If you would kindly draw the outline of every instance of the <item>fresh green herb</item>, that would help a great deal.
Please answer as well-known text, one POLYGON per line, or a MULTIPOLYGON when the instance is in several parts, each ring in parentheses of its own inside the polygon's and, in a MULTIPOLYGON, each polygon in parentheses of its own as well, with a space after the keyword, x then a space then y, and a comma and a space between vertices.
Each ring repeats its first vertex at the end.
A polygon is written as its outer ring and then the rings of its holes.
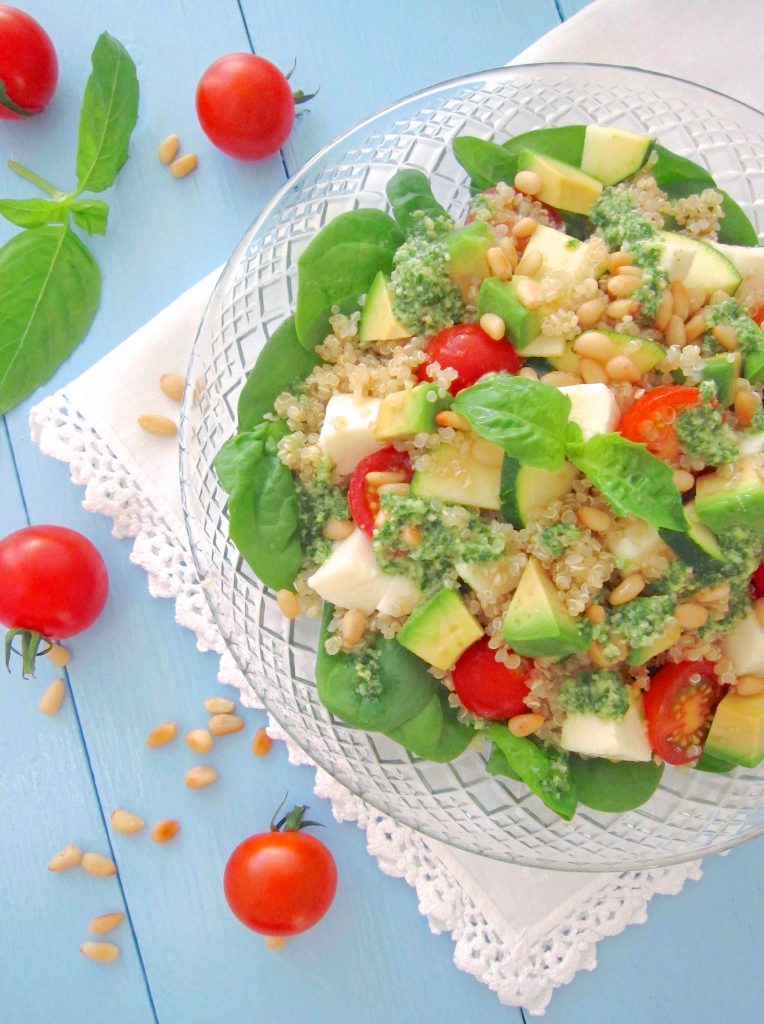
POLYGON ((705 466, 717 467, 733 461, 739 456, 740 452, 735 433, 727 422, 721 409, 707 402, 701 402, 694 406, 687 407, 680 412, 674 425, 679 442, 686 453, 691 457, 701 459, 705 466))
POLYGON ((411 221, 416 228, 395 254, 391 283, 394 294, 394 313, 399 322, 414 333, 432 334, 466 318, 466 310, 460 293, 449 275, 450 261, 447 239, 453 225, 449 217, 436 219, 426 216, 411 221))
POLYGON ((617 720, 623 718, 629 707, 628 692, 620 675, 612 670, 584 672, 574 678, 567 678, 563 683, 560 695, 560 706, 569 713, 584 714, 592 714, 604 720, 617 720))
POLYGON ((386 191, 388 199, 391 205, 394 218, 406 236, 416 232, 423 217, 450 220, 446 210, 434 198, 430 182, 426 175, 420 171, 412 169, 403 169, 396 172, 387 184, 386 191))
POLYGON ((539 535, 539 544, 552 558, 560 558, 581 535, 581 529, 574 524, 560 522, 544 528, 539 535))
POLYGON ((574 817, 577 801, 570 780, 567 753, 550 745, 539 746, 532 739, 515 737, 504 725, 492 724, 485 731, 494 744, 506 758, 513 777, 518 777, 552 810, 567 821, 574 817))

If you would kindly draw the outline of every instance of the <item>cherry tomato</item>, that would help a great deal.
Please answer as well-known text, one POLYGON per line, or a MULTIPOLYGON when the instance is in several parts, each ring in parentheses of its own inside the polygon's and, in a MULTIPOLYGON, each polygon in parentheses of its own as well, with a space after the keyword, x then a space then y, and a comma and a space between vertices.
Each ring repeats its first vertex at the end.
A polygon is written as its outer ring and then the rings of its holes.
POLYGON ((764 595, 764 562, 762 562, 752 575, 752 584, 757 597, 764 595))
POLYGON ((764 322, 764 305, 762 305, 750 312, 750 316, 755 322, 761 326, 764 322))
POLYGON ((698 388, 682 385, 662 385, 647 393, 633 403, 622 416, 618 428, 623 436, 635 442, 644 443, 649 451, 664 460, 670 462, 676 459, 680 452, 680 445, 673 425, 679 413, 684 409, 697 404, 701 398, 698 388))
POLYGON ((458 375, 448 390, 454 395, 473 384, 486 373, 504 371, 514 374, 521 368, 520 360, 511 344, 505 339, 495 341, 476 323, 464 323, 445 328, 432 338, 425 349, 428 359, 417 368, 417 375, 420 381, 429 381, 426 369, 433 362, 438 362, 442 368, 450 367, 456 370, 458 375))
POLYGON ((496 652, 489 647, 488 637, 483 637, 464 651, 455 664, 452 674, 455 691, 464 707, 475 714, 490 720, 504 720, 529 711, 524 701, 529 692, 526 682, 531 664, 524 658, 519 668, 512 669, 497 661, 495 657, 496 652))
POLYGON ((350 478, 348 492, 348 504, 351 516, 357 526, 369 536, 374 533, 375 520, 380 508, 379 496, 376 489, 367 483, 367 474, 373 471, 405 473, 407 482, 411 480, 413 474, 408 453, 398 451, 391 446, 382 449, 360 460, 350 478))
POLYGON ((300 830, 314 823, 302 821, 306 807, 298 806, 278 823, 272 822, 270 831, 251 836, 238 845, 229 858, 224 873, 224 892, 231 911, 246 926, 259 933, 271 936, 289 936, 308 930, 322 918, 332 903, 337 888, 337 871, 333 856, 322 842, 300 830))
POLYGON ((202 75, 196 90, 196 110, 202 129, 215 146, 232 157, 243 160, 261 159, 277 152, 289 135, 295 119, 295 97, 285 76, 273 63, 250 53, 232 53, 217 59, 202 75))
POLYGON ((53 43, 40 24, 25 12, 8 5, 0 5, 0 119, 16 119, 41 112, 53 97, 58 77, 58 63, 53 43))
POLYGON ((655 753, 669 764, 680 765, 696 760, 700 755, 709 730, 715 709, 725 691, 716 677, 713 664, 707 661, 687 661, 664 666, 651 679, 649 688, 643 697, 650 743, 655 753))

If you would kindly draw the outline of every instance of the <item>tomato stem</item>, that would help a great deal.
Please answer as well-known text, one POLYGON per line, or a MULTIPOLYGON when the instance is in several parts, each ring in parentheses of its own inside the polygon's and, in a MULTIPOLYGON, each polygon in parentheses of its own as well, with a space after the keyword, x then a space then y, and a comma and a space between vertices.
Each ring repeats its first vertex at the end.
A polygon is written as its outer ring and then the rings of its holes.
POLYGON ((19 164, 16 161, 10 160, 6 163, 10 169, 19 176, 24 179, 35 185, 47 194, 53 198, 62 198, 64 194, 62 193, 51 184, 32 171, 19 164))
POLYGON ((22 674, 23 678, 34 675, 35 662, 38 655, 46 653, 53 646, 42 634, 36 631, 18 628, 8 630, 5 639, 5 661, 6 667, 10 672, 10 659, 12 653, 20 654, 22 661, 22 674), (17 636, 21 636, 21 650, 19 653, 13 646, 13 641, 17 636), (42 652, 39 646, 44 642, 48 645, 42 652))
POLYGON ((304 820, 304 814, 308 809, 308 805, 295 805, 292 810, 277 820, 278 815, 288 799, 288 792, 277 808, 271 820, 270 827, 271 831, 299 831, 307 827, 323 827, 321 823, 314 821, 304 820))
POLYGON ((22 117, 32 117, 36 112, 25 108, 14 102, 10 97, 4 81, 0 80, 0 105, 10 111, 22 117))

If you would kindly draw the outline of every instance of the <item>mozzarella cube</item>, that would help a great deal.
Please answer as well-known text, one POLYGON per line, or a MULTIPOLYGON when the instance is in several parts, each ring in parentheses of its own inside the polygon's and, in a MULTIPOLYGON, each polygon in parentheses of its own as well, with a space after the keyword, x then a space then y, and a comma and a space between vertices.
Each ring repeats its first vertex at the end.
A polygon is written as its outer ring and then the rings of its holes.
POLYGON ((390 582, 382 598, 378 603, 377 610, 382 613, 397 617, 410 614, 423 600, 423 595, 419 588, 410 578, 402 575, 386 575, 390 582))
POLYGON ((695 250, 675 243, 666 239, 660 258, 660 265, 667 273, 669 282, 682 281, 687 277, 695 257, 695 250))
POLYGON ((764 676, 764 629, 754 611, 750 610, 745 619, 738 623, 723 639, 722 646, 724 652, 730 660, 736 675, 757 675, 764 676))
POLYGON ((376 610, 379 603, 383 598, 389 586, 391 578, 378 567, 370 539, 361 529, 356 529, 349 537, 334 544, 331 556, 307 581, 308 585, 324 600, 344 608, 358 608, 368 615, 376 610))
POLYGON ((318 445, 332 461, 341 475, 349 475, 361 459, 385 447, 374 439, 374 431, 381 399, 369 397, 358 398, 350 394, 339 394, 332 397, 328 402, 324 421, 319 436, 318 445))
POLYGON ((568 396, 571 402, 570 420, 578 424, 582 431, 584 441, 591 439, 594 435, 613 432, 620 418, 620 411, 614 396, 609 387, 603 383, 584 383, 574 385, 562 386, 558 390, 568 396))
POLYGON ((641 697, 632 701, 626 714, 619 720, 604 720, 590 713, 570 713, 562 723, 560 745, 568 751, 589 756, 628 761, 651 761, 652 753, 641 709, 641 697))

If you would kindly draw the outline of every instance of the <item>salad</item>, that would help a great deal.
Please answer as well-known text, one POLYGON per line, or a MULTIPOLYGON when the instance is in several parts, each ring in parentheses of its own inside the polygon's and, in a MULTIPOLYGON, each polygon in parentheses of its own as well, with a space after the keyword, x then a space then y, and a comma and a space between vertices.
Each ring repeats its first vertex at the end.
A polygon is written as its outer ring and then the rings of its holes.
POLYGON ((439 204, 424 173, 402 168, 387 184, 391 215, 372 208, 343 213, 323 227, 299 257, 296 312, 271 334, 244 386, 238 404, 238 432, 219 451, 214 466, 229 497, 229 535, 259 580, 274 590, 283 615, 322 617, 315 683, 327 711, 352 727, 385 733, 422 759, 452 761, 471 744, 484 745, 488 772, 522 782, 562 818, 572 819, 578 803, 602 811, 625 811, 648 800, 667 765, 722 773, 764 759, 764 358, 764 252, 746 215, 703 168, 665 149, 655 139, 607 126, 544 128, 498 143, 460 136, 453 151, 471 178, 471 200, 458 220, 439 204))

